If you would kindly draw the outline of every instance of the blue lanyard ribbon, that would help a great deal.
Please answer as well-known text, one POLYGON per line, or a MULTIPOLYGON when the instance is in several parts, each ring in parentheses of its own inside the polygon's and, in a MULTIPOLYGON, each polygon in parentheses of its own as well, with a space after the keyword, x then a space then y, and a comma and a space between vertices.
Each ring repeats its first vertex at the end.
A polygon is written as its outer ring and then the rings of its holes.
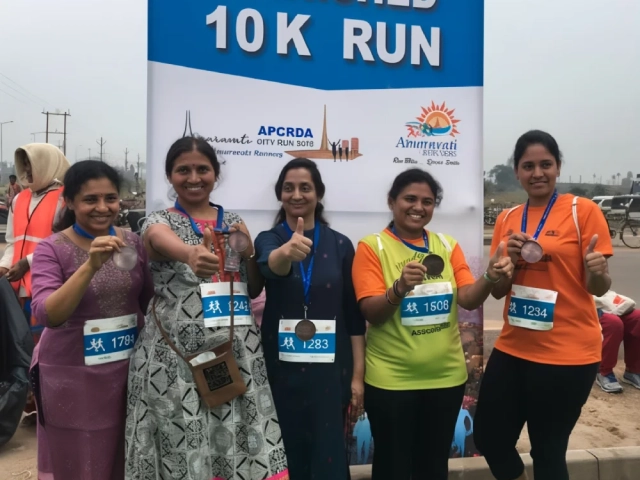
MULTIPOLYGON (((303 262, 299 262, 300 266, 300 272, 303 284, 305 303, 306 308, 310 305, 310 289, 316 251, 318 246, 320 230, 318 221, 316 221, 314 226, 313 249, 309 263, 306 272, 303 266, 303 262)), ((285 220, 282 225, 288 234, 290 239, 293 235, 293 232, 285 220)))
MULTIPOLYGON (((557 189, 554 192, 548 203, 546 208, 543 214, 536 230, 533 236, 533 240, 537 240, 545 224, 549 214, 558 197, 557 189)), ((526 233, 528 216, 529 200, 525 204, 522 216, 521 231, 522 233, 526 233)))
MULTIPOLYGON (((80 236, 81 236, 90 240, 94 240, 96 238, 95 236, 90 234, 83 229, 76 223, 72 226, 72 227, 75 233, 76 233, 80 236)), ((116 232, 114 227, 110 225, 109 230, 109 235, 112 236, 116 236, 116 232)))
POLYGON ((428 237, 426 232, 423 228, 423 238, 425 247, 420 247, 412 244, 406 241, 399 236, 396 230, 394 225, 391 228, 392 233, 406 246, 412 250, 422 253, 429 254, 429 248, 428 237))
MULTIPOLYGON (((215 232, 226 233, 227 229, 223 229, 222 227, 224 215, 224 210, 222 206, 214 204, 210 202, 209 203, 210 206, 216 208, 218 212, 216 227, 212 230, 215 232)), ((187 213, 185 209, 179 205, 177 199, 174 206, 177 211, 178 211, 187 216, 191 224, 191 226, 195 234, 199 237, 203 236, 202 230, 201 230, 191 216, 187 213)))

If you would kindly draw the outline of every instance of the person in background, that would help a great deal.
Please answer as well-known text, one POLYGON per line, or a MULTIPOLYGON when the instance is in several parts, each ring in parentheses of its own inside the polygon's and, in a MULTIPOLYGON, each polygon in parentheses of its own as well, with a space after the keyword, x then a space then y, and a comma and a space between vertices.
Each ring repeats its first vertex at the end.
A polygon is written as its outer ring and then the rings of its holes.
POLYGON ((37 354, 32 361, 32 378, 36 376, 35 389, 39 413, 38 464, 38 479, 119 480, 124 479, 124 437, 129 359, 149 302, 153 295, 153 285, 143 244, 137 235, 113 226, 119 211, 120 180, 116 171, 104 162, 89 160, 76 163, 66 172, 64 196, 66 206, 63 217, 56 226, 57 233, 44 240, 36 247, 33 259, 33 315, 44 328, 37 354), (126 246, 133 247, 130 270, 123 270, 116 257, 122 253, 126 246))
MULTIPOLYGON (((35 143, 18 148, 15 152, 15 169, 25 189, 16 195, 9 207, 5 237, 6 243, 4 254, 0 260, 0 276, 5 275, 12 285, 19 299, 26 317, 30 324, 36 348, 43 328, 32 315, 31 303, 32 291, 31 265, 34 251, 38 243, 53 233, 53 225, 64 204, 62 183, 64 175, 70 165, 63 153, 55 145, 35 143)), ((24 420, 25 424, 35 424, 35 404, 31 392, 25 408, 27 416, 24 420)))
POLYGON ((165 164, 166 177, 177 194, 175 207, 150 213, 142 230, 142 237, 151 260, 151 271, 155 282, 156 296, 141 337, 136 345, 130 367, 126 438, 126 480, 178 478, 185 480, 288 480, 287 462, 277 415, 268 381, 259 333, 246 304, 262 290, 264 282, 257 268, 253 247, 247 227, 238 215, 210 202, 209 198, 220 175, 220 164, 212 146, 204 138, 188 136, 177 140, 168 151, 165 164), (244 290, 236 296, 233 353, 247 389, 245 393, 220 406, 210 408, 200 397, 192 374, 185 361, 170 347, 158 325, 183 356, 207 352, 229 341, 230 325, 228 310, 223 313, 220 306, 229 305, 228 287, 233 274, 235 291, 244 290), (223 235, 216 234, 213 242, 212 231, 241 230, 248 238, 247 248, 238 256, 238 271, 231 273, 224 268, 228 244, 223 235), (201 285, 221 293, 208 297, 204 309, 201 285))
POLYGON ((517 140, 513 156, 515 174, 529 198, 526 203, 502 212, 496 220, 491 251, 495 253, 506 240, 508 254, 517 267, 512 278, 502 278, 494 287, 492 294, 497 299, 505 298, 503 328, 489 359, 480 390, 475 419, 474 436, 477 448, 485 457, 496 480, 527 479, 527 474, 516 445, 523 427, 527 423, 535 480, 569 480, 566 455, 569 438, 593 385, 601 358, 602 338, 593 297, 603 295, 610 287, 607 258, 613 254, 610 236, 604 217, 595 202, 556 192, 556 182, 561 170, 562 157, 556 140, 546 132, 534 130, 524 134, 517 140))
POLYGON ((603 336, 602 358, 596 378, 596 382, 606 393, 621 393, 623 389, 613 371, 617 363, 620 346, 624 341, 624 359, 626 368, 621 380, 640 390, 640 310, 632 307, 622 314, 615 314, 607 310, 604 304, 599 305, 599 298, 595 297, 597 308, 603 336))
POLYGON ((17 175, 10 175, 9 178, 10 183, 8 187, 7 192, 6 202, 7 206, 11 205, 14 198, 22 191, 22 187, 17 183, 17 175))
POLYGON ((344 235, 330 228, 323 214, 322 200, 325 193, 325 186, 315 162, 304 158, 295 158, 284 166, 275 185, 275 195, 282 205, 272 229, 259 234, 255 242, 259 268, 266 281, 266 302, 261 329, 268 374, 278 413, 292 478, 296 480, 326 479, 345 480, 349 478, 346 437, 348 406, 352 404, 354 416, 363 414, 364 338, 366 323, 357 306, 351 273, 354 251, 351 241, 344 235))
POLYGON ((359 242, 353 266, 353 281, 360 308, 370 325, 367 334, 365 390, 365 406, 374 441, 373 480, 446 480, 448 476, 448 461, 456 424, 462 404, 468 374, 458 326, 458 306, 468 310, 475 310, 486 300, 496 282, 511 275, 513 268, 510 258, 501 256, 502 247, 493 255, 482 278, 475 280, 466 261, 461 247, 451 236, 426 230, 442 197, 442 188, 432 175, 420 169, 405 170, 395 178, 387 197, 393 220, 380 234, 369 235, 359 242))

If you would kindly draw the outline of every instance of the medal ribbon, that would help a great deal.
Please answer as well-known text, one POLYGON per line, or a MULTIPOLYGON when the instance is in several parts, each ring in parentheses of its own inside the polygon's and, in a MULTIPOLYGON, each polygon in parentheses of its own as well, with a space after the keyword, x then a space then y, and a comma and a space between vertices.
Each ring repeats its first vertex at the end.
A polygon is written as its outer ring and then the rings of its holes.
MULTIPOLYGON (((318 220, 316 221, 314 226, 313 249, 309 263, 306 272, 303 266, 303 262, 299 262, 300 268, 300 272, 303 284, 305 303, 305 316, 307 308, 310 304, 310 290, 312 274, 314 265, 315 255, 318 246, 320 229, 318 220)), ((293 232, 285 220, 282 224, 291 239, 293 232)))
POLYGON ((406 246, 412 250, 422 253, 429 254, 429 248, 428 237, 426 232, 423 228, 423 238, 425 247, 420 247, 412 244, 406 241, 399 236, 396 230, 394 225, 391 228, 392 233, 406 246))
MULTIPOLYGON (((75 233, 76 233, 81 236, 90 240, 94 240, 96 237, 90 234, 83 229, 76 223, 72 226, 72 227, 75 233)), ((109 235, 112 236, 116 236, 116 232, 114 227, 110 225, 109 230, 109 235)))
MULTIPOLYGON (((176 200, 174 207, 176 210, 188 217, 192 228, 195 234, 199 237, 203 237, 202 231, 204 228, 201 230, 191 216, 187 213, 185 209, 179 205, 178 201, 176 200)), ((208 202, 211 207, 217 208, 218 214, 216 225, 213 229, 214 232, 225 233, 225 231, 222 227, 224 215, 224 210, 222 206, 208 202)))
MULTIPOLYGON (((557 189, 554 192, 548 203, 539 223, 537 228, 533 236, 533 240, 537 240, 545 224, 549 214, 558 197, 557 189)), ((521 232, 526 234, 528 216, 529 200, 527 200, 522 215, 521 232)))

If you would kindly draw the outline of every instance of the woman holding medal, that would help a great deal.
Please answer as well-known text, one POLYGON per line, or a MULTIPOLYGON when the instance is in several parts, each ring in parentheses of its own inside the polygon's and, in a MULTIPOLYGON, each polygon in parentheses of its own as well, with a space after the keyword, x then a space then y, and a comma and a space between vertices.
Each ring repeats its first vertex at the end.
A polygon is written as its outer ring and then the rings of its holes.
POLYGON ((503 278, 493 289, 493 297, 505 299, 504 326, 489 360, 479 394, 474 435, 477 446, 486 459, 497 480, 527 479, 527 475, 515 445, 526 422, 529 434, 535 478, 546 480, 569 480, 565 457, 569 438, 592 388, 601 357, 602 336, 593 296, 600 296, 608 291, 611 283, 606 260, 613 252, 606 220, 595 203, 566 194, 558 194, 556 187, 562 160, 557 141, 545 131, 530 131, 518 138, 513 155, 515 174, 528 195, 527 203, 501 213, 496 222, 492 246, 493 251, 506 240, 508 254, 517 267, 511 279, 503 278))
MULTIPOLYGON (((144 330, 134 352, 130 368, 126 439, 126 479, 179 477, 186 480, 233 480, 240 478, 251 480, 288 480, 287 463, 273 399, 269 385, 258 331, 253 320, 249 304, 261 291, 263 282, 257 268, 250 236, 240 217, 208 201, 211 193, 220 176, 220 164, 213 148, 204 138, 188 136, 176 141, 168 151, 165 166, 166 175, 177 195, 174 208, 150 213, 141 233, 150 258, 156 293, 144 330), (241 373, 247 391, 217 406, 210 406, 195 378, 191 367, 199 357, 217 357, 213 350, 230 340, 230 307, 235 311, 231 354, 241 373), (232 278, 234 303, 230 298, 232 278), (198 356, 187 363, 186 356, 198 356)), ((220 389, 227 386, 225 372, 214 370, 206 379, 220 389)))
POLYGON ((448 460, 456 423, 461 407, 468 374, 458 327, 457 308, 477 309, 487 297, 496 283, 512 274, 513 265, 508 257, 500 257, 503 244, 492 258, 483 277, 476 281, 467 264, 459 244, 450 236, 425 230, 442 198, 442 188, 430 174, 420 169, 411 169, 397 175, 388 194, 388 203, 394 219, 381 233, 368 236, 359 242, 353 266, 353 281, 361 310, 370 324, 367 334, 365 390, 365 408, 370 422, 374 443, 373 480, 446 480, 448 476, 448 460))
POLYGON ((57 233, 40 242, 34 253, 32 268, 33 283, 33 315, 45 329, 32 362, 31 377, 38 406, 38 478, 42 480, 61 479, 123 480, 124 476, 124 436, 129 359, 149 301, 153 295, 153 284, 148 269, 146 253, 139 236, 112 226, 119 212, 119 196, 120 180, 116 171, 105 163, 97 161, 83 161, 72 165, 65 175, 64 201, 66 205, 62 218, 55 226, 57 233))
POLYGON ((352 404, 352 413, 359 417, 363 412, 364 336, 366 325, 356 303, 351 275, 354 247, 347 237, 329 228, 322 214, 325 188, 316 164, 309 159, 297 158, 290 161, 282 170, 275 187, 276 198, 283 203, 273 229, 259 234, 256 240, 258 263, 266 281, 266 302, 261 328, 268 374, 277 407, 292 478, 298 480, 322 479, 345 480, 349 478, 345 433, 348 407, 352 404))

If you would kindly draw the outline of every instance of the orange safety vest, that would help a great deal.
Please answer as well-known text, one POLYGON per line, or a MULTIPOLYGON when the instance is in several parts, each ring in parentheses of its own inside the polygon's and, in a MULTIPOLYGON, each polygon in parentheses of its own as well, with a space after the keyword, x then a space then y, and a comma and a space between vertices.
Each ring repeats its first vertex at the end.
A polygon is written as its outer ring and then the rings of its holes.
MULTIPOLYGON (((29 210, 32 198, 32 193, 30 189, 22 190, 13 203, 13 226, 14 248, 13 265, 33 252, 38 244, 53 233, 53 224, 59 199, 63 191, 63 186, 57 189, 48 191, 30 215, 29 210)), ((24 287, 27 297, 31 298, 32 291, 31 278, 32 278, 30 269, 21 280, 11 283, 15 291, 19 296, 20 286, 24 287)))

